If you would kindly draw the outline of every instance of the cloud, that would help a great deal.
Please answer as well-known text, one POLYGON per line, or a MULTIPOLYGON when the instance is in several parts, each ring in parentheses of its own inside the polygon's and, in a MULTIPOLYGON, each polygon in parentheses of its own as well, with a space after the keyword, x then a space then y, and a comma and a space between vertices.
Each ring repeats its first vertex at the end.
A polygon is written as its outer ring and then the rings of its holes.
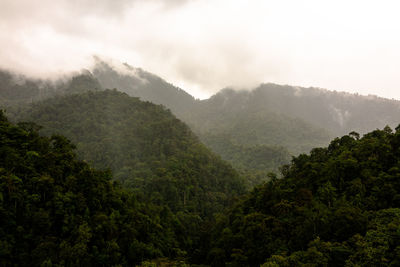
POLYGON ((226 86, 242 88, 255 86, 261 82, 273 82, 305 86, 314 86, 340 90, 355 90, 365 94, 372 93, 384 96, 400 98, 399 85, 400 53, 398 49, 400 42, 400 19, 397 15, 398 5, 396 1, 349 1, 340 0, 332 2, 313 0, 296 1, 286 0, 279 1, 209 0, 65 0, 43 0, 39 1, 21 0, 1 0, 0 5, 0 67, 7 68, 40 77, 54 77, 62 73, 86 68, 92 64, 93 55, 115 59, 152 72, 200 97, 204 97, 226 86))

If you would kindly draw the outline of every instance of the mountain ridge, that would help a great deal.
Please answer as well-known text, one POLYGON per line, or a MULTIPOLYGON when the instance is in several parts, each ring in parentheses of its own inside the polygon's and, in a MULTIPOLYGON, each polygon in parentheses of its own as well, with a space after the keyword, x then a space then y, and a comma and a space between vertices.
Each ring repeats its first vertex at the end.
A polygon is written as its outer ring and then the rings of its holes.
MULTIPOLYGON (((280 157, 284 151, 277 152, 276 147, 284 147, 292 156, 307 152, 313 147, 326 145, 333 138, 354 131, 364 133, 388 125, 394 127, 400 114, 400 101, 372 96, 365 96, 311 87, 307 88, 301 87, 268 83, 262 84, 252 90, 234 90, 230 88, 223 89, 207 99, 198 100, 183 90, 169 83, 163 79, 139 68, 135 68, 125 63, 118 68, 99 59, 91 70, 82 71, 80 75, 74 76, 68 81, 59 82, 57 86, 47 86, 45 90, 30 98, 25 98, 19 103, 25 103, 40 100, 51 96, 82 92, 88 90, 94 91, 109 88, 115 88, 131 96, 162 105, 171 110, 174 115, 189 125, 200 139, 204 143, 215 152, 219 153, 223 159, 247 168, 253 168, 246 159, 247 155, 235 155, 236 161, 225 151, 237 151, 236 145, 242 146, 246 151, 256 151, 255 146, 261 146, 270 151, 276 151, 276 157, 280 157), (224 143, 226 150, 221 150, 221 144, 214 142, 223 138, 228 138, 229 142, 224 143), (233 144, 229 148, 225 145, 229 143, 233 144)), ((27 86, 17 87, 22 93, 28 90, 30 86, 35 91, 39 87, 34 81, 27 79, 27 86)), ((4 103, 1 92, 5 90, 0 78, 0 103, 4 103)), ((274 164, 268 171, 277 171, 279 166, 274 164)), ((10 113, 14 112, 15 108, 9 108, 10 113)), ((13 104, 14 99, 7 102, 13 104)))

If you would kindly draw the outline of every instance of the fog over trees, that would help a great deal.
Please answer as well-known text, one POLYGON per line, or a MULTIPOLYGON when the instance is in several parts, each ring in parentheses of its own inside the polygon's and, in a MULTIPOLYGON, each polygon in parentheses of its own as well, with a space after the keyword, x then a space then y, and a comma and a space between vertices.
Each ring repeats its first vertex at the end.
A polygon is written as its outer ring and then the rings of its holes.
POLYGON ((126 64, 117 67, 99 59, 92 69, 80 71, 57 80, 36 79, 4 70, 0 72, 0 196, 0 260, 2 265, 63 266, 68 265, 177 266, 301 266, 307 265, 330 266, 370 266, 398 264, 399 191, 399 134, 400 102, 378 97, 268 83, 249 90, 224 89, 207 99, 200 100, 154 74, 126 64))

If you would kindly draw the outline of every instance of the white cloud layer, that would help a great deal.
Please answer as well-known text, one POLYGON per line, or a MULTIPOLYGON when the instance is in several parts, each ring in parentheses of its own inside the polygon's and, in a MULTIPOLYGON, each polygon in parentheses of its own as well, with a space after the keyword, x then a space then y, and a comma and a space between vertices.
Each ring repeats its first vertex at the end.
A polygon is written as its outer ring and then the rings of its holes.
POLYGON ((152 72, 181 87, 198 97, 205 97, 226 86, 251 87, 261 82, 272 82, 304 86, 314 86, 400 99, 400 17, 397 13, 400 7, 399 1, 355 0, 350 1, 300 0, 254 0, 250 1, 238 0, 82 0, 0 0, 0 67, 23 72, 29 75, 50 77, 89 66, 93 55, 120 60, 152 72))

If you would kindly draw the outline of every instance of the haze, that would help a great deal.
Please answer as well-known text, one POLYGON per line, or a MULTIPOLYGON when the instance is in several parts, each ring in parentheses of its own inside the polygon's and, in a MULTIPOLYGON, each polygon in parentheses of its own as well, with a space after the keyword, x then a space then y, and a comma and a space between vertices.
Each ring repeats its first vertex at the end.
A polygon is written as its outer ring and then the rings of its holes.
POLYGON ((55 77, 63 73, 90 67, 93 62, 93 55, 128 63, 154 73, 182 88, 199 98, 204 98, 224 87, 251 88, 262 82, 321 87, 328 89, 378 95, 384 97, 400 99, 400 50, 400 19, 398 15, 399 5, 397 1, 317 1, 285 1, 179 0, 172 1, 150 0, 143 1, 109 0, 53 1, 1 0, 0 5, 0 67, 39 77, 55 77))

